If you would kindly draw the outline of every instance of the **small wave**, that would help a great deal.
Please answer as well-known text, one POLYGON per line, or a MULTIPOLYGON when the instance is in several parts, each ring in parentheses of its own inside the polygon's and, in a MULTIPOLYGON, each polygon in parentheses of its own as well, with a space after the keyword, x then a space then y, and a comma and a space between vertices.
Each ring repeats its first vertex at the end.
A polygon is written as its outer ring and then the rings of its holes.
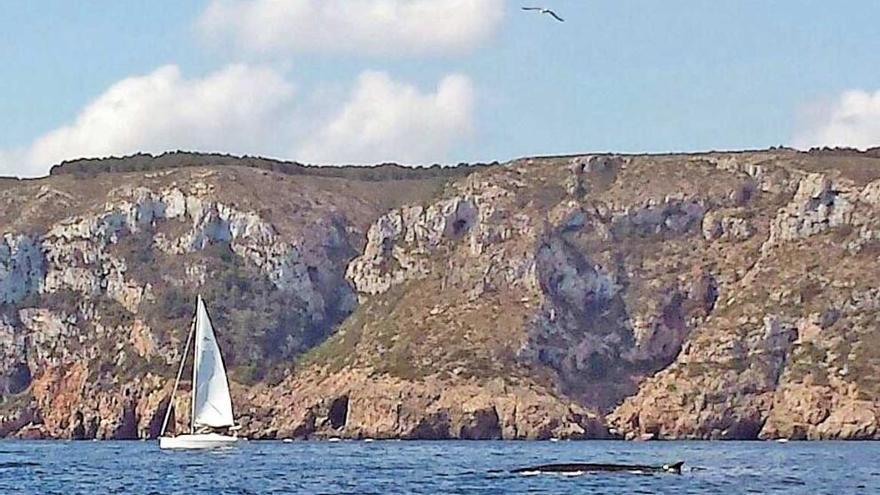
POLYGON ((35 462, 23 461, 15 462, 17 461, 10 461, 6 462, 0 462, 0 469, 11 469, 25 467, 31 467, 40 466, 40 464, 35 462))
POLYGON ((781 480, 781 484, 790 485, 804 486, 808 484, 803 480, 799 478, 791 477, 786 477, 781 480))

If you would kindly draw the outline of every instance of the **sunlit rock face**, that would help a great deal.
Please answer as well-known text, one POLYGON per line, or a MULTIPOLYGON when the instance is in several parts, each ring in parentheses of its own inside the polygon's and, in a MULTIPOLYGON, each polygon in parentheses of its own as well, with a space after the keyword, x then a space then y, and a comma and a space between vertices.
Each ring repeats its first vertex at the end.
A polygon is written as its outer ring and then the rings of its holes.
POLYGON ((457 239, 467 234, 479 219, 479 211, 473 199, 458 197, 436 203, 426 207, 412 206, 393 211, 379 218, 369 229, 364 253, 349 265, 347 274, 358 291, 365 294, 380 294, 408 280, 423 278, 431 272, 430 260, 432 255, 445 239, 457 239))
MULTIPOLYGON (((159 407, 155 396, 165 384, 153 383, 147 388, 137 374, 150 371, 167 374, 179 358, 193 299, 198 292, 211 297, 212 307, 226 308, 216 319, 226 326, 225 342, 233 368, 251 367, 251 359, 262 359, 273 367, 318 343, 356 307, 356 295, 344 276, 348 260, 356 254, 349 220, 337 210, 290 213, 298 236, 281 235, 269 214, 234 205, 237 199, 222 192, 225 180, 235 180, 235 175, 211 173, 173 174, 175 181, 161 180, 151 186, 131 186, 122 180, 88 208, 58 212, 57 218, 28 233, 5 232, 0 242, 0 394, 26 393, 41 422, 37 429, 50 436, 128 438, 150 429, 134 411, 146 400, 159 407), (75 363, 85 366, 77 375, 64 371, 75 363), (94 394, 95 404, 80 403, 83 394, 94 394), (71 396, 62 401, 55 396, 69 387, 71 396), (105 427, 108 414, 118 426, 105 427)), ((129 177, 132 183, 151 181, 129 177)), ((322 201, 324 194, 311 199, 322 201)))
POLYGON ((172 432, 186 429, 189 381, 174 400, 169 397, 197 293, 206 298, 229 372, 236 413, 247 435, 257 438, 322 437, 517 439, 566 438, 878 438, 878 338, 880 223, 880 161, 875 153, 770 151, 645 156, 597 155, 525 159, 469 170, 334 169, 309 171, 295 164, 214 156, 136 157, 76 164, 75 171, 36 181, 0 183, 0 436, 68 438, 131 438, 156 436, 170 404, 172 432))
POLYGON ((0 304, 14 304, 19 302, 27 296, 40 290, 45 277, 45 265, 40 242, 28 235, 4 233, 0 240, 0 304))
POLYGON ((814 173, 806 175, 799 180, 796 192, 791 202, 781 210, 771 226, 769 242, 785 242, 818 234, 827 230, 848 224, 852 221, 853 202, 859 194, 845 185, 843 190, 835 189, 832 179, 822 174, 814 173))

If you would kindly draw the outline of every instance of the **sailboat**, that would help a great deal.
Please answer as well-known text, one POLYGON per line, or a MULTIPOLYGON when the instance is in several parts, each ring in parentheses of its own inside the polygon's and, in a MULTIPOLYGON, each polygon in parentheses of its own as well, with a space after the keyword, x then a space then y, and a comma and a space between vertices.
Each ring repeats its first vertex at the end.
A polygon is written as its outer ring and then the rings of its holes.
POLYGON ((226 372, 208 313, 202 298, 198 296, 195 316, 192 323, 159 438, 160 449, 198 449, 223 447, 235 445, 239 438, 235 434, 238 428, 235 424, 226 372), (174 400, 184 368, 188 351, 194 340, 194 349, 190 433, 170 437, 165 434, 174 400), (215 431, 217 430, 232 432, 232 436, 215 431))

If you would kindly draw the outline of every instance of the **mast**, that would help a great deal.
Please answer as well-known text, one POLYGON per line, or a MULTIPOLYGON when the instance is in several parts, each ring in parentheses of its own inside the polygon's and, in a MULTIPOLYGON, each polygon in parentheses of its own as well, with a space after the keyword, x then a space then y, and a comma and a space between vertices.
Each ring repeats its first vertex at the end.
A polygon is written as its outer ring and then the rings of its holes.
POLYGON ((173 405, 174 398, 180 382, 188 353, 188 350, 195 331, 195 318, 192 319, 190 331, 187 338, 182 359, 179 368, 169 402, 166 411, 159 437, 164 436, 170 416, 173 405))
MULTIPOLYGON (((197 340, 194 345, 193 374, 192 382, 191 405, 191 434, 195 434, 196 397, 197 389, 197 375, 199 356, 200 355, 198 347, 200 342, 197 340)), ((202 300, 200 293, 197 298, 196 315, 193 321, 194 329, 196 328, 197 322, 199 315, 199 307, 202 302, 202 300)))

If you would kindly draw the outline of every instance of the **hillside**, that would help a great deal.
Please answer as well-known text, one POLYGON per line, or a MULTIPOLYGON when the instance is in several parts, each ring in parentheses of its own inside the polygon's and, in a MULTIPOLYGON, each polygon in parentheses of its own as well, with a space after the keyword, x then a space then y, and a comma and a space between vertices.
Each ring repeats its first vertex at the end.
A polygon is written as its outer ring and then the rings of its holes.
MULTIPOLYGON (((39 180, 0 180, 0 436, 67 438, 155 437, 164 412, 197 291, 207 299, 230 372, 235 405, 248 435, 256 438, 333 436, 415 438, 585 438, 651 436, 665 438, 877 438, 880 407, 880 325, 880 159, 875 151, 826 150, 809 153, 777 149, 751 152, 662 155, 594 155, 522 159, 503 164, 414 170, 398 166, 322 168, 272 160, 181 153, 65 163, 39 180)), ((174 408, 186 411, 185 397, 174 408)))

